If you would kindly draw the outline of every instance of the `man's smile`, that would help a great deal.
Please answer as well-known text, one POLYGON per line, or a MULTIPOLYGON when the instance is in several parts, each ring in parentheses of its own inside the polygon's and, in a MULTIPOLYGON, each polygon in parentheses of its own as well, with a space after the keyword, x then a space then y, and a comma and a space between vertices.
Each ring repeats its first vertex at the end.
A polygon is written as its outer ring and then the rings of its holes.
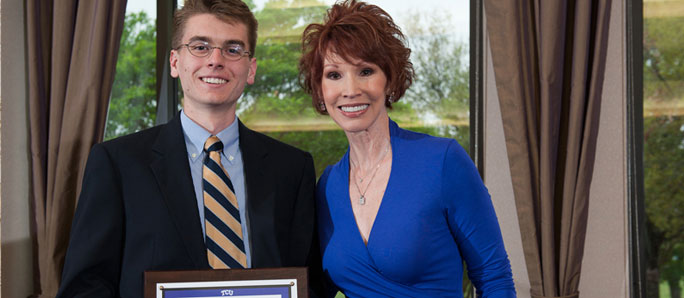
POLYGON ((214 77, 202 77, 201 80, 206 83, 211 84, 224 84, 228 82, 228 80, 222 78, 214 77))

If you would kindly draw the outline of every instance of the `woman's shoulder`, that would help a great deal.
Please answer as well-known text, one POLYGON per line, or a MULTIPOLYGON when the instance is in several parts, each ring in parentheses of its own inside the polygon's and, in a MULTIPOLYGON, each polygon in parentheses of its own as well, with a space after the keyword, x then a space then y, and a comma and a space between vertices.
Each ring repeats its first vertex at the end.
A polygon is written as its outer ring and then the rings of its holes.
POLYGON ((324 187, 329 179, 333 180, 338 179, 341 174, 344 174, 344 169, 347 162, 348 154, 348 149, 347 154, 346 152, 336 164, 328 165, 320 176, 317 183, 318 188, 324 187))
POLYGON ((410 159, 418 159, 421 163, 430 164, 433 168, 441 172, 448 171, 460 175, 470 175, 478 173, 474 165, 470 156, 457 140, 450 138, 438 137, 423 133, 395 127, 393 135, 393 151, 400 152, 403 157, 410 159))
POLYGON ((421 132, 418 132, 401 128, 397 126, 390 135, 395 140, 394 144, 398 146, 409 148, 422 151, 426 150, 433 154, 440 152, 446 153, 452 147, 462 148, 456 139, 450 138, 440 137, 421 132))

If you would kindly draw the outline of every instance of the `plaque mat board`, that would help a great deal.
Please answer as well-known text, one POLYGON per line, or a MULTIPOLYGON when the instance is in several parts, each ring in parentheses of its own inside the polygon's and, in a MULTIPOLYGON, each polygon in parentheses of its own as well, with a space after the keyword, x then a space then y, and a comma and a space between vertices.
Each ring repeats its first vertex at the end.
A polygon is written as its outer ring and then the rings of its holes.
POLYGON ((290 267, 286 268, 236 269, 162 271, 145 271, 144 298, 204 298, 225 297, 248 298, 308 298, 308 273, 306 267, 290 267))

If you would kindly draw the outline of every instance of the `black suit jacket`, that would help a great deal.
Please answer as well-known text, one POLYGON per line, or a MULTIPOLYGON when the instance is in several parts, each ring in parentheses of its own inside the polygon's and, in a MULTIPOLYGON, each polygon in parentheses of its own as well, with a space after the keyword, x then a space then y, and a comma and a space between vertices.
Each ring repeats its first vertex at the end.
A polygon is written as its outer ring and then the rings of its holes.
MULTIPOLYGON (((74 218, 58 297, 143 297, 143 271, 151 270, 209 269, 203 237, 180 118, 176 116, 171 122, 94 146, 89 156, 85 171, 82 190, 74 218)), ((314 239, 314 193, 315 175, 310 154, 250 130, 239 122, 239 140, 244 166, 249 234, 252 243, 252 268, 303 266, 310 266, 311 282, 316 283, 320 262, 317 243, 314 239)))

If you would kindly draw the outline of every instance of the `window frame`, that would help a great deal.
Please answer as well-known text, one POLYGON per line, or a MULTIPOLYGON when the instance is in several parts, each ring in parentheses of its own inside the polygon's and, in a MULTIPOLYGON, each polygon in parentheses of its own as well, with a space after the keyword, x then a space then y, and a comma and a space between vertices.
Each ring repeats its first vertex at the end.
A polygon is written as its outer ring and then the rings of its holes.
POLYGON ((484 168, 484 128, 485 124, 484 119, 484 105, 483 56, 485 52, 483 39, 484 35, 483 20, 483 1, 470 0, 470 35, 469 40, 470 54, 470 80, 469 84, 470 94, 469 102, 470 108, 470 154, 480 174, 481 178, 485 177, 484 168))
POLYGON ((629 235, 629 289, 630 297, 637 298, 646 297, 646 243, 647 239, 646 224, 643 161, 643 74, 643 0, 626 0, 626 24, 625 28, 626 46, 626 100, 627 114, 625 118, 627 131, 626 141, 627 175, 627 212, 629 235))
POLYGON ((157 0, 157 18, 156 27, 157 31, 156 56, 156 75, 157 104, 156 123, 157 125, 166 123, 172 119, 178 113, 179 99, 178 93, 179 89, 178 80, 170 77, 169 55, 170 55, 173 24, 173 14, 177 6, 177 0, 157 0))

